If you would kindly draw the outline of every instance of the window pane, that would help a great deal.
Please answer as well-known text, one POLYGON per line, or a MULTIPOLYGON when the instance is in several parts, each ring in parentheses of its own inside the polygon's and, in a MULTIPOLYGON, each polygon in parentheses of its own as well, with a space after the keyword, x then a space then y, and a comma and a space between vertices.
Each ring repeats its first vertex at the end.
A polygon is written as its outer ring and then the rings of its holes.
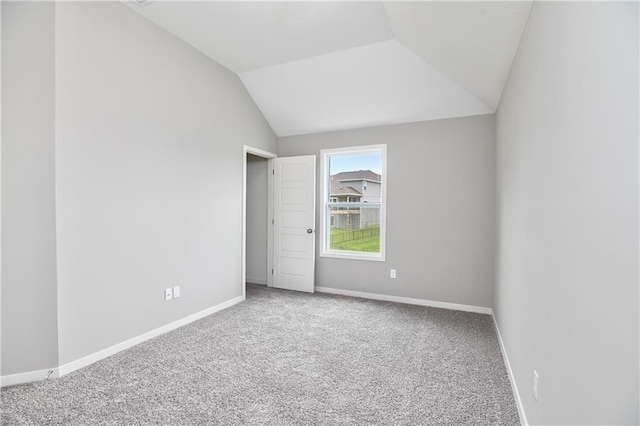
POLYGON ((382 165, 382 152, 364 152, 362 153, 333 155, 329 156, 329 170, 330 186, 327 201, 336 202, 381 202, 381 191, 380 191, 382 179, 381 173, 382 165))
POLYGON ((380 207, 375 205, 370 207, 334 206, 329 207, 330 227, 329 250, 351 251, 371 253, 380 253, 380 207))
POLYGON ((321 244, 320 256, 348 259, 385 261, 385 230, 386 164, 386 145, 371 145, 369 146, 351 147, 321 150, 323 183, 322 190, 323 196, 321 244))

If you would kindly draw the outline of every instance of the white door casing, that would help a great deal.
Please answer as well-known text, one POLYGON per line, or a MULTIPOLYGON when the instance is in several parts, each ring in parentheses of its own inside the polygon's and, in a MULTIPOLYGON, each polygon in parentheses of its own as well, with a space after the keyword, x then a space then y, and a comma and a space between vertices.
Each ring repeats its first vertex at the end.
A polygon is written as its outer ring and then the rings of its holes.
MULTIPOLYGON (((246 145, 243 146, 243 184, 242 189, 243 193, 242 224, 242 258, 241 295, 243 299, 246 297, 246 238, 247 234, 246 231, 247 213, 246 209, 247 205, 247 154, 250 154, 267 159, 268 163, 268 206, 269 224, 272 219, 271 215, 273 211, 273 181, 271 172, 273 163, 272 162, 276 154, 246 145)), ((272 281, 273 237, 273 227, 268 225, 267 240, 267 247, 268 269, 265 273, 267 274, 267 285, 272 287, 272 281)))
POLYGON ((315 202, 316 158, 313 154, 309 156, 284 157, 274 158, 274 233, 273 286, 278 288, 308 292, 314 292, 315 254, 315 202))

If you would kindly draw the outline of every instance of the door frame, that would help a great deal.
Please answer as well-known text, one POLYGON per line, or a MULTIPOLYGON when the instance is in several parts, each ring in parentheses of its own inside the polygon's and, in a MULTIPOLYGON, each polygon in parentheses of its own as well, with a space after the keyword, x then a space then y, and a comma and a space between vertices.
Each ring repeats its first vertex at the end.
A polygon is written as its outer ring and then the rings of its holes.
POLYGON ((273 263, 273 226, 270 226, 273 220, 273 159, 277 157, 277 154, 247 145, 243 145, 243 149, 242 200, 242 242, 241 289, 241 294, 243 301, 246 297, 246 220, 247 190, 247 155, 251 154, 255 156, 267 159, 268 177, 267 191, 268 191, 267 197, 268 203, 267 208, 268 212, 267 231, 267 286, 272 288, 273 282, 273 277, 271 270, 273 263))

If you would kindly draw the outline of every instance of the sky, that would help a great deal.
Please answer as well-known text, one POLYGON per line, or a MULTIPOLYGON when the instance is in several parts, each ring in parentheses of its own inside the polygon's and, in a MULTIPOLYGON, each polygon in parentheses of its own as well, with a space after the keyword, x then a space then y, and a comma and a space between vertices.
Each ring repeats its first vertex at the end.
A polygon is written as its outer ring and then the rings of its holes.
POLYGON ((352 155, 346 155, 330 156, 330 173, 331 175, 342 172, 347 171, 370 170, 377 174, 381 174, 381 160, 382 156, 381 153, 360 153, 352 155))

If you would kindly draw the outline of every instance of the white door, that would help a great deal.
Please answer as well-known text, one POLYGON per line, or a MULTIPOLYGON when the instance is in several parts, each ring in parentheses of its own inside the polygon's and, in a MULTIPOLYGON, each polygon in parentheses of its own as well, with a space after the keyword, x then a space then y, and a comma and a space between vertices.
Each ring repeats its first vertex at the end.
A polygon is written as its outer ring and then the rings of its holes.
POLYGON ((315 198, 316 156, 282 157, 274 159, 274 247, 273 270, 273 286, 278 288, 310 292, 314 292, 315 248, 315 198))

